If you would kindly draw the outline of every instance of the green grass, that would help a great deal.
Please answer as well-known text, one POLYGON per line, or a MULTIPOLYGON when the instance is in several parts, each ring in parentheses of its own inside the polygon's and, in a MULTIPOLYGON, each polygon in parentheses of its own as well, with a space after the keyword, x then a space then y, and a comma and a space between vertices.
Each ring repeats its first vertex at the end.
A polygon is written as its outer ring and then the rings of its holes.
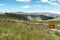
MULTIPOLYGON (((37 27, 32 26, 19 23, 13 23, 5 22, 7 23, 2 22, 4 23, 0 23, 0 40, 60 40, 60 33, 58 32, 53 31, 47 28, 37 27)), ((8 18, 11 19, 16 19, 14 18, 9 17, 6 15, 2 15, 1 13, 0 18, 5 19, 3 18, 8 19, 8 18)), ((45 22, 47 21, 40 21, 47 24, 51 23, 49 21, 45 22)), ((54 23, 52 20, 51 24, 53 22, 54 23)), ((60 30, 60 27, 56 27, 59 28, 60 30)), ((56 25, 58 23, 57 21, 56 25)), ((55 22, 56 22, 56 21, 55 20, 55 22)), ((35 23, 36 23, 36 22, 35 21, 35 23)), ((59 22, 59 24, 60 24, 60 23, 59 22)))
POLYGON ((27 25, 17 23, 11 24, 13 23, 0 23, 0 40, 60 40, 60 36, 56 36, 59 35, 60 35, 60 34, 56 33, 55 32, 48 29, 43 28, 39 27, 35 27, 27 25))
POLYGON ((59 18, 51 19, 52 20, 47 20, 48 23, 51 23, 60 24, 60 16, 59 18))
POLYGON ((0 14, 0 19, 16 19, 18 18, 11 17, 5 14, 0 14))
POLYGON ((60 30, 60 17, 58 18, 53 19, 49 20, 46 20, 45 23, 50 24, 55 24, 56 28, 60 30))

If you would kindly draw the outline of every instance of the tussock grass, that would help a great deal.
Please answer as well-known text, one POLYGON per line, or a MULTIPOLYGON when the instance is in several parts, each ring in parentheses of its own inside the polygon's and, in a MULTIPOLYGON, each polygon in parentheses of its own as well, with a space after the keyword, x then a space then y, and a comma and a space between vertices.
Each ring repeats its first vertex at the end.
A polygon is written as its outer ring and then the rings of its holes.
MULTIPOLYGON (((49 29, 48 28, 42 28, 42 27, 35 27, 31 25, 31 26, 29 25, 22 24, 18 22, 18 23, 9 23, 9 22, 2 22, 2 23, 0 23, 0 40, 60 40, 60 33, 59 32, 56 32, 49 29)), ((4 19, 5 18, 5 19, 11 19, 11 20, 16 18, 12 18, 5 15, 0 15, 0 18, 4 19)), ((46 22, 46 24, 49 24, 50 22, 46 22)), ((45 23, 44 21, 41 22, 45 23)), ((51 22, 52 23, 52 22, 51 22)), ((60 27, 59 28, 60 28, 60 27)))
POLYGON ((35 27, 23 24, 16 23, 12 24, 14 23, 0 23, 0 40, 60 40, 60 37, 56 35, 60 35, 60 34, 54 32, 48 29, 43 28, 39 27, 35 27))

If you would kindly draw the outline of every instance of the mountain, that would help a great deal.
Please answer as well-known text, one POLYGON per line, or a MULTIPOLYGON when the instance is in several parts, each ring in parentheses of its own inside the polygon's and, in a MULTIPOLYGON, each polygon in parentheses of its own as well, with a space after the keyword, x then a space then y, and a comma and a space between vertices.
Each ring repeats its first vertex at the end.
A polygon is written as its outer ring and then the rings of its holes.
MULTIPOLYGON (((56 18, 60 16, 60 14, 55 13, 45 12, 38 12, 32 13, 20 12, 13 12, 13 14, 18 14, 29 15, 36 15, 34 16, 39 15, 43 15, 56 18)), ((12 12, 11 11, 11 13, 12 13, 12 12)))
POLYGON ((59 24, 60 26, 60 17, 56 18, 49 20, 45 21, 48 23, 59 24))
POLYGON ((59 17, 59 15, 57 14, 45 12, 37 13, 31 13, 19 12, 16 12, 12 13, 4 13, 7 14, 12 17, 14 17, 20 19, 26 20, 33 19, 33 20, 37 19, 37 17, 42 20, 47 20, 59 17))
POLYGON ((60 22, 60 17, 57 18, 49 20, 47 21, 53 21, 60 22))
POLYGON ((40 13, 36 12, 38 13, 30 13, 33 15, 43 15, 56 18, 57 17, 59 17, 60 15, 55 13, 43 12, 38 12, 40 13))

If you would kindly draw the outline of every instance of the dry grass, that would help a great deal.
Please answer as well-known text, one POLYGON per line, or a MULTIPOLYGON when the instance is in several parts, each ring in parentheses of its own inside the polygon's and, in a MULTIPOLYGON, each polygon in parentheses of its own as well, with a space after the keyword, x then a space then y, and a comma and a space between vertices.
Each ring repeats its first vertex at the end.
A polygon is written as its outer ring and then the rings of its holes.
MULTIPOLYGON (((55 32, 48 29, 43 28, 39 27, 35 27, 28 25, 16 23, 12 24, 14 23, 0 23, 0 40, 60 40, 60 36, 55 35, 58 33, 55 33, 55 32)), ((60 34, 59 33, 59 35, 60 35, 60 34)))

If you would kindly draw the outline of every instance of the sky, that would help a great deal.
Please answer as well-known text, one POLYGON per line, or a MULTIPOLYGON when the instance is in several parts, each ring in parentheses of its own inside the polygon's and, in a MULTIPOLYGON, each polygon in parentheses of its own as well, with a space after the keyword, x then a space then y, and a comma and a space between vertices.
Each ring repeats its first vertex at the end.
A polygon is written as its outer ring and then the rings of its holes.
POLYGON ((60 14, 60 0, 0 0, 0 12, 51 12, 55 13, 60 14))

